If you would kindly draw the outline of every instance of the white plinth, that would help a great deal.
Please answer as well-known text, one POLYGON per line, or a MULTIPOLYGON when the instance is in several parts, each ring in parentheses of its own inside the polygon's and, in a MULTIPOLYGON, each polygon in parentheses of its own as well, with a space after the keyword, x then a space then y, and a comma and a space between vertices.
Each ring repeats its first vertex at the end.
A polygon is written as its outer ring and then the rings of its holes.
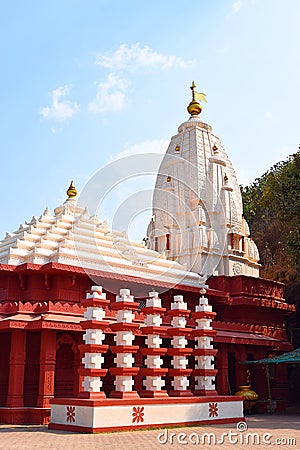
POLYGON ((49 428, 73 431, 98 432, 157 427, 215 423, 232 423, 244 420, 243 413, 243 402, 241 397, 225 396, 181 398, 177 397, 162 399, 137 398, 136 400, 112 399, 95 400, 83 399, 53 399, 51 407, 51 416, 49 428))

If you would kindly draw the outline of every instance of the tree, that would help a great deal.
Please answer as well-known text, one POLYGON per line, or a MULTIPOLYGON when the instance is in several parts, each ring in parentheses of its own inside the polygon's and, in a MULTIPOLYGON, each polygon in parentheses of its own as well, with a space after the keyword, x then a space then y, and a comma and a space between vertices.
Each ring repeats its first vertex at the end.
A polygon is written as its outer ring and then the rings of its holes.
POLYGON ((244 214, 260 253, 262 267, 261 276, 288 283, 300 280, 300 151, 289 156, 287 160, 278 163, 247 187, 241 187, 244 209, 244 214))

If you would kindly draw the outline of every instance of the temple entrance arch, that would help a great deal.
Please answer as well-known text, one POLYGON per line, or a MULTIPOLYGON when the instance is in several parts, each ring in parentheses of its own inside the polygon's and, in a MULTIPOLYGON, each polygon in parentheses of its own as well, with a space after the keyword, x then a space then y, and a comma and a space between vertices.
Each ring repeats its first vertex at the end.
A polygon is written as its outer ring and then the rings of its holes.
POLYGON ((78 374, 77 376, 79 353, 77 343, 69 333, 64 333, 57 340, 55 373, 54 396, 59 398, 66 397, 72 397, 75 393, 76 395, 78 374))

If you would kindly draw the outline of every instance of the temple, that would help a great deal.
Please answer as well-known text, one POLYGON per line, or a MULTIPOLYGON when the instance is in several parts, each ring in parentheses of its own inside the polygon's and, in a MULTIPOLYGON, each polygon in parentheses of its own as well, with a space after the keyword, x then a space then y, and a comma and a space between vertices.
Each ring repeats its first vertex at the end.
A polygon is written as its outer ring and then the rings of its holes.
MULTIPOLYGON (((146 244, 129 241, 126 233, 114 230, 78 202, 73 181, 68 189, 66 201, 51 213, 47 207, 41 215, 23 223, 15 232, 7 233, 0 245, 0 421, 6 423, 49 423, 51 407, 51 427, 71 430, 98 431, 168 425, 237 421, 243 418, 242 399, 233 395, 240 385, 251 383, 261 400, 260 409, 264 411, 268 387, 261 367, 248 368, 238 363, 278 354, 291 348, 285 334, 284 319, 294 308, 283 299, 283 284, 259 278, 259 256, 248 226, 242 215, 242 201, 234 169, 219 139, 200 118, 202 94, 198 94, 192 84, 192 102, 188 105, 189 119, 181 125, 171 141, 158 173, 153 198, 153 215, 149 226, 146 244)), ((283 408, 288 394, 285 367, 278 367, 271 381, 272 394, 278 409, 283 408)))

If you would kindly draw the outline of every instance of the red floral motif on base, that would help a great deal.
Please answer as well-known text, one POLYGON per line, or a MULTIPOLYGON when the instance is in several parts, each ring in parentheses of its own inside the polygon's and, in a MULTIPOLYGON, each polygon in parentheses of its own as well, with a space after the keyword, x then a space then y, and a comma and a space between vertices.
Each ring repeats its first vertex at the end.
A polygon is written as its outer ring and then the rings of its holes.
POLYGON ((133 407, 132 418, 132 423, 135 423, 144 422, 144 407, 133 407))
POLYGON ((209 417, 218 417, 219 413, 218 415, 218 404, 216 403, 209 403, 209 417))
POLYGON ((73 406, 69 406, 68 405, 66 414, 67 418, 67 422, 75 422, 75 407, 73 406))

